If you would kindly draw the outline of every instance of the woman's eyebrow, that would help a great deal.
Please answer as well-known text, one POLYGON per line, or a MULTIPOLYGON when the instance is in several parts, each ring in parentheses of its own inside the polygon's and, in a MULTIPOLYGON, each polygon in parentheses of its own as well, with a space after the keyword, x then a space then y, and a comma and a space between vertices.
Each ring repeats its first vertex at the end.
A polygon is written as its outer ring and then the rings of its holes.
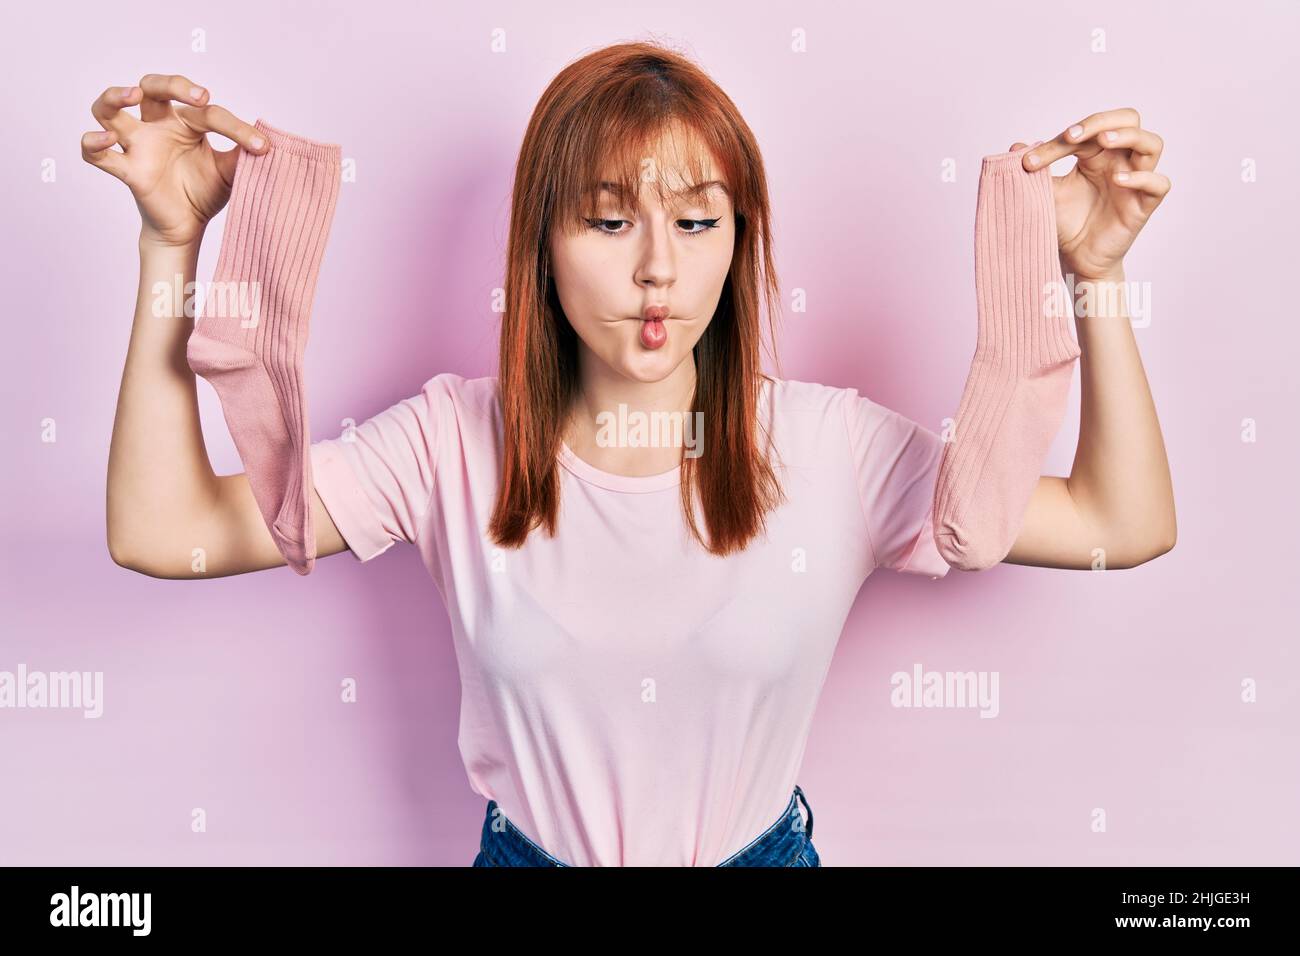
POLYGON ((730 191, 724 182, 716 180, 710 180, 690 187, 684 191, 683 196, 698 196, 708 191, 716 186, 730 197, 730 191))
MULTIPOLYGON (((730 197, 730 191, 724 182, 716 180, 705 181, 683 189, 680 194, 682 198, 693 198, 705 193, 715 186, 719 188, 730 197)), ((621 184, 603 180, 599 185, 600 190, 609 192, 621 198, 624 194, 621 184)))

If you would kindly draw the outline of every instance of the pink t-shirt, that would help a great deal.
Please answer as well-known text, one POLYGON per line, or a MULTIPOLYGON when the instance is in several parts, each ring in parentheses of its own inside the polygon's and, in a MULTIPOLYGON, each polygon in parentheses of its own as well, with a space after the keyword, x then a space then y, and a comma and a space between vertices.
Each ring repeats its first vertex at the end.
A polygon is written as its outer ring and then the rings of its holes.
POLYGON ((471 786, 544 850, 574 866, 716 866, 781 817, 797 779, 816 704, 842 627, 863 581, 877 566, 940 578, 950 569, 933 542, 931 506, 943 444, 937 434, 849 389, 788 380, 763 385, 759 411, 774 441, 776 472, 788 500, 767 516, 768 528, 742 552, 722 559, 708 554, 691 536, 681 512, 679 470, 648 477, 617 476, 597 469, 563 447, 557 536, 536 529, 519 551, 499 547, 485 534, 499 487, 502 423, 495 376, 470 379, 446 372, 344 436, 311 445, 315 487, 346 543, 365 562, 402 540, 416 545, 449 613, 462 686, 459 744, 471 786))

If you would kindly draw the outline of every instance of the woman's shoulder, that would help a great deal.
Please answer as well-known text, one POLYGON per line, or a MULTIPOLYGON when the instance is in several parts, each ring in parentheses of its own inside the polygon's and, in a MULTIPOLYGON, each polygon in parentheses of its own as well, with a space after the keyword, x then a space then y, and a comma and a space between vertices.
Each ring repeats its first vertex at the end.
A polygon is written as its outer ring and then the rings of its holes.
POLYGON ((841 417, 852 423, 866 423, 893 418, 908 419, 896 410, 875 401, 856 387, 831 385, 822 383, 789 379, 772 378, 764 382, 763 402, 771 405, 776 415, 794 413, 806 416, 812 414, 841 417))
POLYGON ((764 391, 778 401, 803 406, 823 404, 833 401, 848 389, 811 381, 764 376, 764 391))
POLYGON ((847 446, 851 452, 867 448, 883 437, 883 444, 918 434, 937 441, 937 437, 910 418, 870 398, 855 387, 830 385, 818 382, 774 378, 765 382, 760 407, 760 419, 777 442, 788 450, 792 457, 805 457, 812 459, 824 454, 828 446, 847 446))
POLYGON ((759 403, 759 419, 762 427, 776 447, 781 461, 796 467, 810 467, 817 462, 830 460, 838 456, 827 449, 841 449, 846 443, 849 400, 856 394, 853 390, 817 382, 764 376, 759 403))
POLYGON ((499 418, 499 401, 498 380, 496 376, 469 377, 455 372, 442 372, 435 375, 425 381, 421 388, 421 393, 430 408, 443 412, 470 413, 490 421, 499 418))
POLYGON ((855 388, 801 380, 766 377, 763 383, 762 401, 769 405, 774 415, 796 414, 804 416, 811 414, 842 416, 857 409, 860 403, 875 405, 855 388))

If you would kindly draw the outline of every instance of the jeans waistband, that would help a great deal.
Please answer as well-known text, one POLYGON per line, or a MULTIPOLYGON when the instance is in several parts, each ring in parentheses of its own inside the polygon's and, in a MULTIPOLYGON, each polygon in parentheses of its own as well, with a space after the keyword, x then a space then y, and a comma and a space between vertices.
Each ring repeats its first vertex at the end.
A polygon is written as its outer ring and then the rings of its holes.
MULTIPOLYGON (((745 846, 731 855, 717 866, 789 866, 804 853, 813 838, 813 813, 802 788, 796 785, 786 808, 778 819, 745 846), (800 815, 798 807, 801 802, 805 813, 800 815)), ((495 800, 489 800, 481 834, 480 851, 474 866, 522 866, 567 867, 572 865, 553 856, 530 839, 506 817, 495 800)))
POLYGON ((811 843, 813 830, 813 813, 802 789, 797 784, 782 816, 751 842, 718 865, 723 866, 789 866, 803 851, 807 844, 811 843), (799 802, 803 804, 806 814, 806 821, 800 813, 798 807, 799 802))

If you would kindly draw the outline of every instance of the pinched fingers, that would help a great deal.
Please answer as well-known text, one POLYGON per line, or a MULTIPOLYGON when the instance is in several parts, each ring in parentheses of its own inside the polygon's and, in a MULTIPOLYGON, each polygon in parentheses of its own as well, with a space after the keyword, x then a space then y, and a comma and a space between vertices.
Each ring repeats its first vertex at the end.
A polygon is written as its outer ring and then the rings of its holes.
POLYGON ((127 174, 127 161, 124 153, 111 148, 117 141, 117 135, 112 131, 95 131, 84 133, 81 142, 82 157, 86 162, 99 168, 124 181, 127 174))
POLYGON ((1032 170, 1044 167, 1068 155, 1077 154, 1080 160, 1087 159, 1095 155, 1103 148, 1102 144, 1094 141, 1094 137, 1103 131, 1125 127, 1140 127, 1140 116, 1134 108, 1123 108, 1095 113, 1072 125, 1052 139, 1028 151, 1022 159, 1025 168, 1032 170))
POLYGON ((223 107, 215 104, 196 108, 182 107, 177 110, 177 114, 184 123, 199 132, 214 132, 226 137, 249 151, 256 153, 265 151, 267 144, 265 136, 254 126, 238 118, 223 107))
POLYGON ((1131 153, 1131 162, 1134 168, 1140 170, 1150 170, 1155 168, 1163 149, 1163 139, 1156 133, 1136 127, 1125 127, 1118 129, 1103 131, 1098 138, 1099 142, 1105 149, 1129 149, 1131 153))
POLYGON ((133 105, 139 101, 142 92, 139 87, 130 86, 126 87, 109 87, 92 103, 91 114, 105 130, 115 133, 120 140, 125 140, 140 121, 130 114, 122 111, 124 107, 133 105))
POLYGON ((206 90, 182 75, 148 74, 141 78, 140 85, 144 98, 141 104, 141 117, 146 121, 156 120, 172 114, 171 100, 194 106, 206 104, 208 95, 206 90))

